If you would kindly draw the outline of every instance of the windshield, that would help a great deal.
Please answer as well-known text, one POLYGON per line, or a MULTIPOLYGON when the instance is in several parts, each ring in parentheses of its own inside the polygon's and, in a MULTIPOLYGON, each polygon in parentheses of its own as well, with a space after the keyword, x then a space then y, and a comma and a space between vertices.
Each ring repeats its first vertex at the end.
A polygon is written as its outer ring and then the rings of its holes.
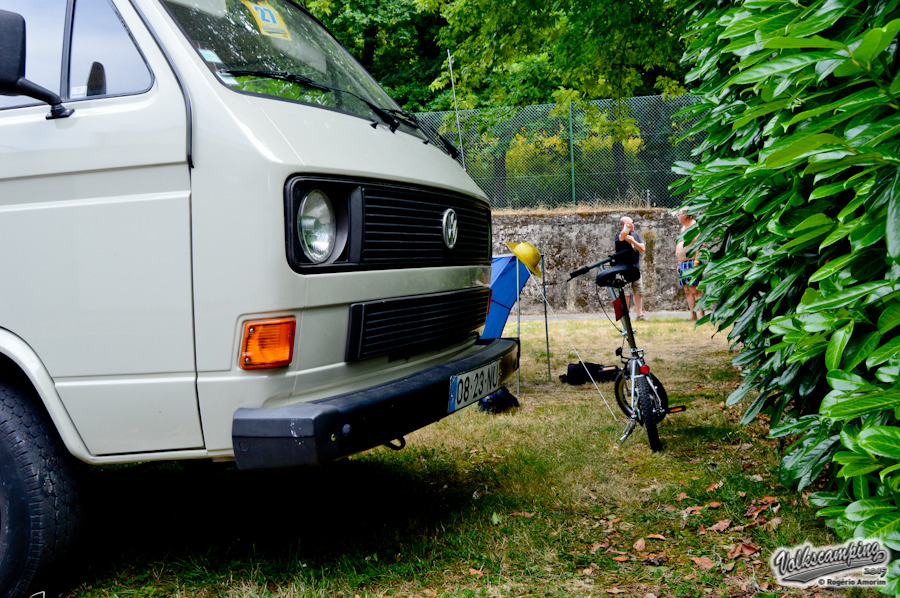
MULTIPOLYGON (((393 100, 337 41, 312 17, 288 0, 163 0, 164 4, 206 62, 224 83, 238 90, 302 102, 336 110, 380 122, 381 118, 371 106, 394 110, 400 108, 393 100)), ((403 129, 413 133, 413 128, 404 125, 403 129)))

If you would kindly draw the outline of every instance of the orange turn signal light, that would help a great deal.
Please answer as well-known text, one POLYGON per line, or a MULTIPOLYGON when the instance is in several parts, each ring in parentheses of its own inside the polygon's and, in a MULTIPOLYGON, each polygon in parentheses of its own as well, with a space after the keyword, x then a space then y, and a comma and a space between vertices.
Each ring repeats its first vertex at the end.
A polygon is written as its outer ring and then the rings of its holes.
POLYGON ((281 367, 291 364, 296 324, 295 317, 287 318, 251 321, 244 324, 242 345, 240 357, 240 365, 242 369, 257 369, 281 367))

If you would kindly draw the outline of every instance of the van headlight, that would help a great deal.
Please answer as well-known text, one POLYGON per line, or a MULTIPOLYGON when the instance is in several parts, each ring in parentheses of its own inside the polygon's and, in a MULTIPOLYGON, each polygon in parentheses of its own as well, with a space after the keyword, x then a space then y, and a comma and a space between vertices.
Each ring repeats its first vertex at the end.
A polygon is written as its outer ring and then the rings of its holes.
POLYGON ((320 264, 326 261, 332 256, 335 246, 337 235, 337 225, 335 212, 331 202, 326 193, 318 189, 313 189, 306 194, 302 200, 297 216, 297 230, 303 252, 310 261, 316 264, 320 264))

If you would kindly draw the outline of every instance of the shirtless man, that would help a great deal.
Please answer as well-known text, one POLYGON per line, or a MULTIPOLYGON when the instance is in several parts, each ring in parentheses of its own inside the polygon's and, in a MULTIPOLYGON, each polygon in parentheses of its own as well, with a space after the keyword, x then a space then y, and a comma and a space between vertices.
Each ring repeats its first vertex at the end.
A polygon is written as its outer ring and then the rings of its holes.
MULTIPOLYGON (((685 246, 682 240, 677 242, 676 249, 676 256, 678 263, 678 284, 683 287, 690 312, 690 320, 698 320, 698 315, 695 309, 696 301, 703 294, 697 287, 700 279, 690 275, 688 271, 701 263, 699 259, 699 249, 692 251, 692 255, 688 256, 688 250, 693 245, 694 241, 685 246)), ((687 213, 687 208, 680 208, 677 213, 677 217, 681 226, 681 234, 697 222, 687 213)), ((699 309, 699 317, 704 317, 704 310, 699 309)))

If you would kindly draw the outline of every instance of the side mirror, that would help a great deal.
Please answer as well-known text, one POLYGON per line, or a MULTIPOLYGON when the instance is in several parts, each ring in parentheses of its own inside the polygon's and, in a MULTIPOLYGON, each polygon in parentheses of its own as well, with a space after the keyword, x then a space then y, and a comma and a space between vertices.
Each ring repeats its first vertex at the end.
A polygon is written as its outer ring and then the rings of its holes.
POLYGON ((51 105, 51 110, 48 119, 69 117, 74 111, 63 106, 61 98, 56 94, 26 79, 25 74, 26 39, 24 18, 16 13, 0 10, 0 95, 14 96, 22 95, 40 100, 51 105))

